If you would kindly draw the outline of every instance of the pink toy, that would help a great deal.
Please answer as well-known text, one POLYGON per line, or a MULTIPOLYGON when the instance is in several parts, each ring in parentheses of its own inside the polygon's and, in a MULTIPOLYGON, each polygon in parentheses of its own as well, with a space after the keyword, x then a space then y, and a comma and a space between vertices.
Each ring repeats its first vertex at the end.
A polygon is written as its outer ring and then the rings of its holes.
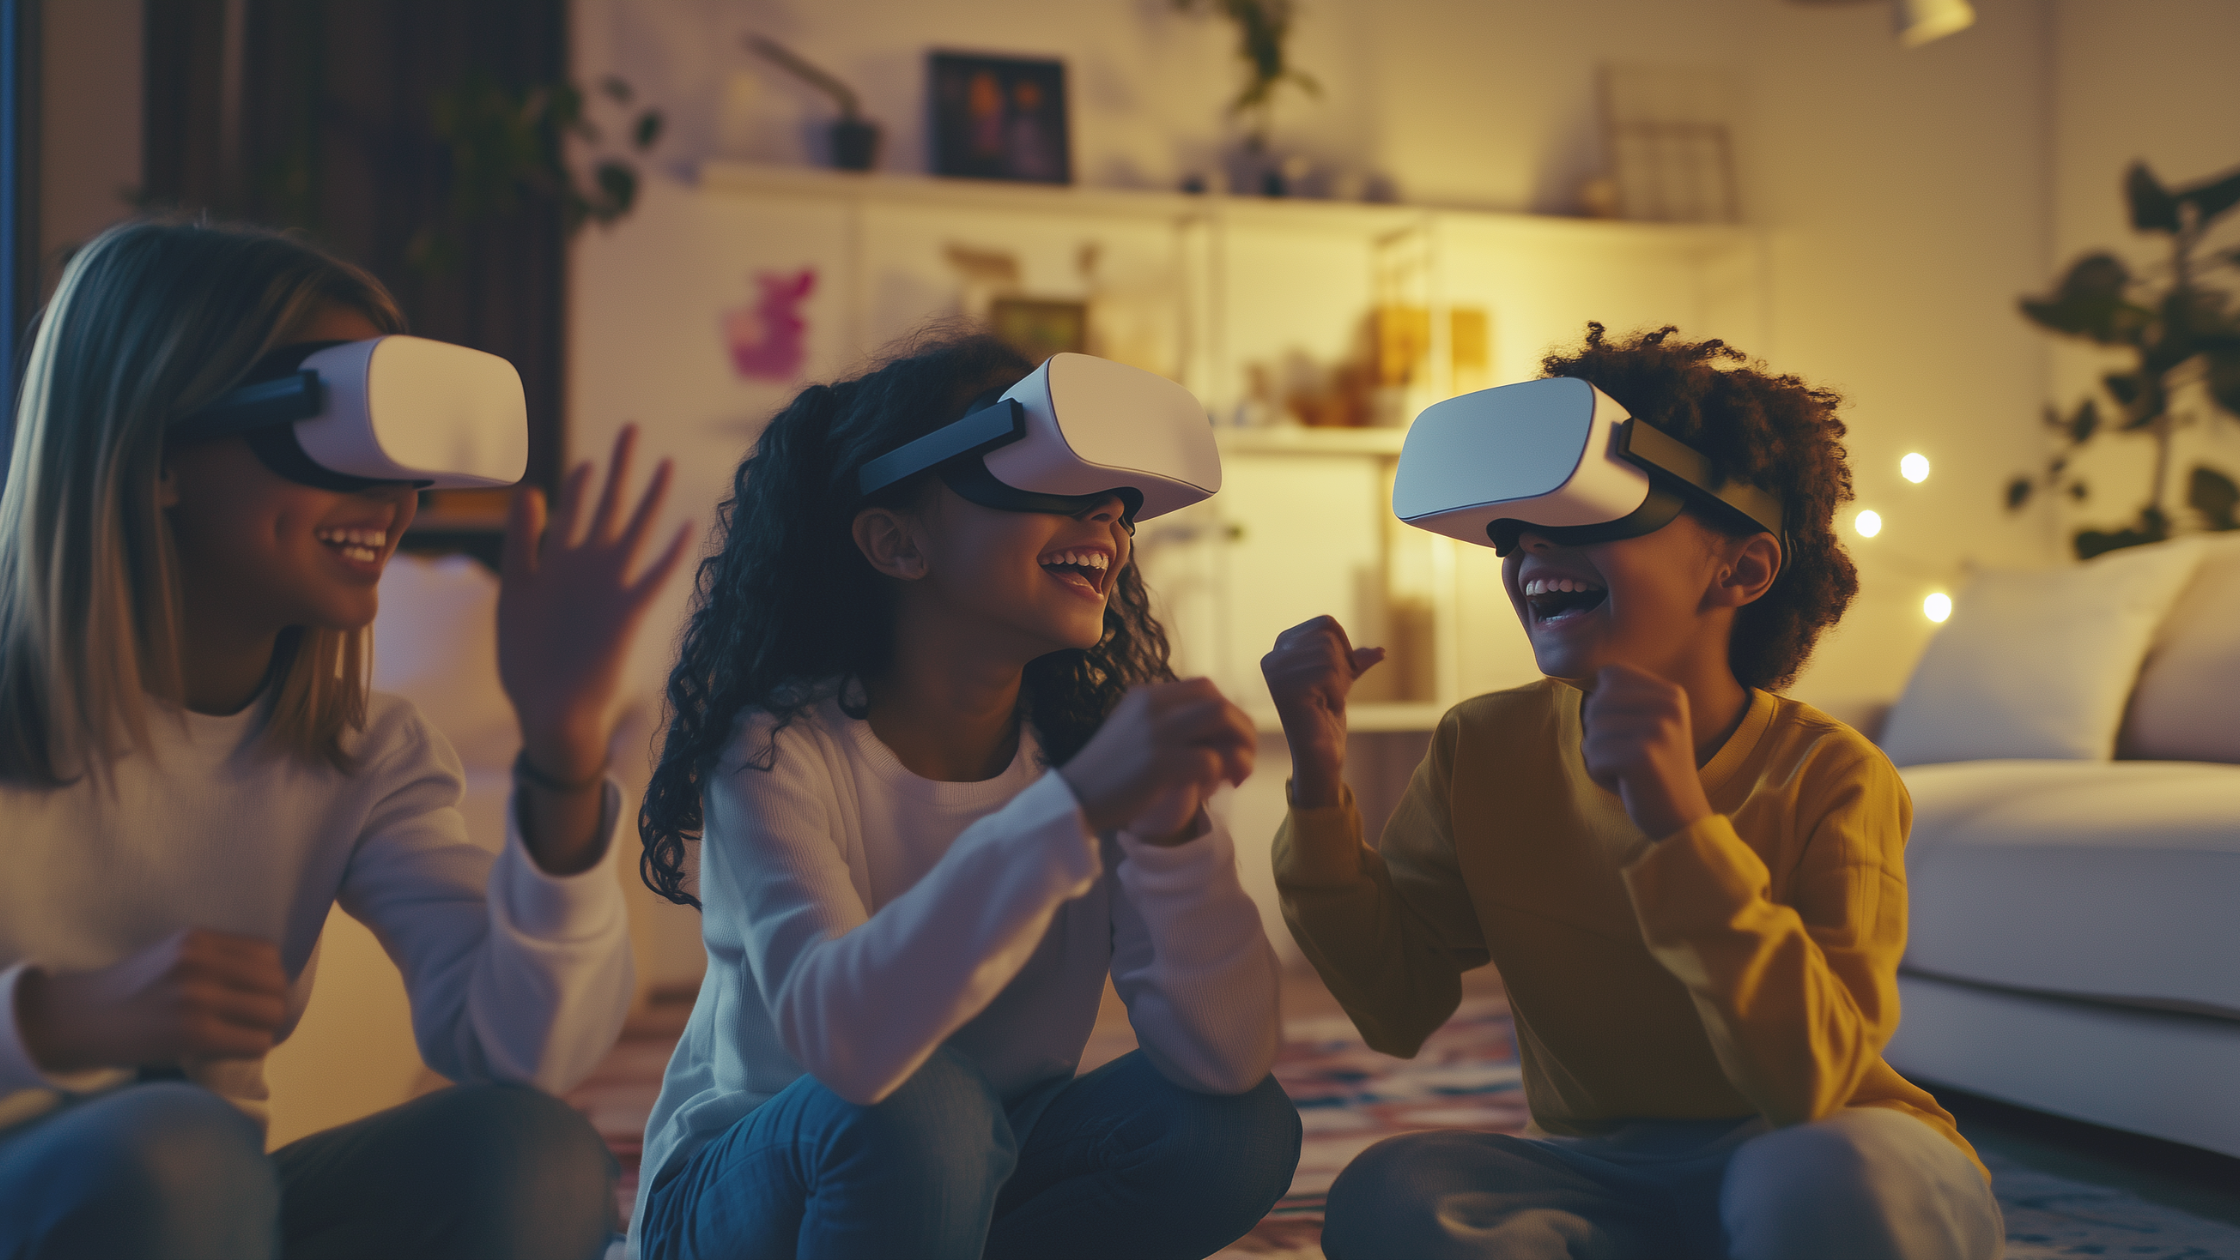
POLYGON ((799 312, 800 305, 815 291, 816 270, 806 268, 791 276, 766 271, 756 275, 762 294, 754 307, 736 307, 725 312, 720 323, 737 374, 750 379, 778 382, 791 381, 798 376, 806 356, 806 322, 799 312))

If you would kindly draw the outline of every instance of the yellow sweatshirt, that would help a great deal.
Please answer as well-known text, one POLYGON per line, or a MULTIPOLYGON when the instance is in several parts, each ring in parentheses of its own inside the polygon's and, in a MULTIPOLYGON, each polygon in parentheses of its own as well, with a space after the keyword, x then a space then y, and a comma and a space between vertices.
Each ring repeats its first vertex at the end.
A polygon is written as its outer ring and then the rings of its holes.
POLYGON ((1974 1158, 1948 1112, 1880 1058, 1899 1018, 1896 974, 1908 923, 1903 852, 1911 801, 1890 762, 1862 735, 1802 703, 1755 691, 1739 728, 1700 773, 1715 814, 1660 841, 1640 832, 1615 796, 1589 779, 1581 754, 1581 691, 1549 680, 1465 701, 1447 713, 1377 849, 1366 847, 1350 794, 1339 807, 1292 810, 1274 844, 1285 917, 1304 951, 1374 1049, 1410 1057, 1458 1005, 1460 972, 1493 962, 1511 1000, 1527 1101, 1537 1129, 1555 1135, 1593 1135, 1632 1120, 1763 1116, 1776 1127, 1825 1117, 1847 1106, 1884 1106, 1918 1116, 1974 1158))

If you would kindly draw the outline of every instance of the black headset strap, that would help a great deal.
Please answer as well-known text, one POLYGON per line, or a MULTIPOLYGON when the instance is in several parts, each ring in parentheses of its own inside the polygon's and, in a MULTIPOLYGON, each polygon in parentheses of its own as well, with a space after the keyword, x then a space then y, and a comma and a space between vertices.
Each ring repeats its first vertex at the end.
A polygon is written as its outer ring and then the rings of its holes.
POLYGON ((289 481, 339 493, 353 493, 375 487, 406 483, 358 477, 324 468, 305 452, 295 432, 295 423, 318 416, 325 406, 325 393, 316 372, 300 368, 303 360, 322 350, 348 343, 337 340, 292 343, 272 350, 253 364, 236 387, 207 405, 169 423, 165 435, 173 442, 192 443, 239 434, 266 469, 289 481))

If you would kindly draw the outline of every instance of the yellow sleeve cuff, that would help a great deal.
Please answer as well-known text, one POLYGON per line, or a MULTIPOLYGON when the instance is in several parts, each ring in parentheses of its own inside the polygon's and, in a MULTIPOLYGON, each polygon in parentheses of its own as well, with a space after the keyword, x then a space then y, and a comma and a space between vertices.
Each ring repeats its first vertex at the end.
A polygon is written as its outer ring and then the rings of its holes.
POLYGON ((1628 863, 1622 872, 1645 936, 1652 944, 1686 937, 1729 924, 1739 908, 1770 893, 1770 871, 1757 853, 1744 843, 1726 815, 1710 815, 1652 845, 1628 863))
POLYGON ((1362 825, 1350 786, 1342 786, 1339 805, 1309 808, 1292 805, 1278 834, 1274 851, 1274 867, 1279 887, 1324 887, 1349 885, 1362 880, 1362 825))

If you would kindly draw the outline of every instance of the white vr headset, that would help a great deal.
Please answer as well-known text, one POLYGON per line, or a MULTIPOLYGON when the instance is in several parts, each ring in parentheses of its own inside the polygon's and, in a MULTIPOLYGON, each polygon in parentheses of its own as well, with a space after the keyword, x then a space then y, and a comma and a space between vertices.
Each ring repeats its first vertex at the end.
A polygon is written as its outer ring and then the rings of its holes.
POLYGON ((1691 503, 1749 533, 1769 532, 1787 548, 1781 501, 1761 488, 1725 477, 1712 459, 1630 414, 1587 380, 1560 377, 1530 381, 1467 394, 1435 404, 1420 414, 1407 434, 1396 474, 1392 509, 1401 521, 1508 555, 1526 529, 1560 545, 1584 545, 1641 536, 1663 527, 1691 503))
POLYGON ((528 434, 524 389, 512 364, 500 357, 464 347, 400 334, 350 342, 310 342, 280 347, 255 363, 239 387, 167 426, 168 440, 190 442, 240 434, 268 469, 291 481, 345 493, 398 482, 436 489, 496 488, 516 484, 527 470, 528 434))
POLYGON ((1110 495, 1121 499, 1127 526, 1203 501, 1220 490, 1222 470, 1207 414, 1195 396, 1178 384, 1147 371, 1083 354, 1059 353, 991 402, 974 406, 962 418, 866 463, 858 474, 858 493, 866 498, 930 469, 963 499, 996 510, 1079 514, 1110 495))

